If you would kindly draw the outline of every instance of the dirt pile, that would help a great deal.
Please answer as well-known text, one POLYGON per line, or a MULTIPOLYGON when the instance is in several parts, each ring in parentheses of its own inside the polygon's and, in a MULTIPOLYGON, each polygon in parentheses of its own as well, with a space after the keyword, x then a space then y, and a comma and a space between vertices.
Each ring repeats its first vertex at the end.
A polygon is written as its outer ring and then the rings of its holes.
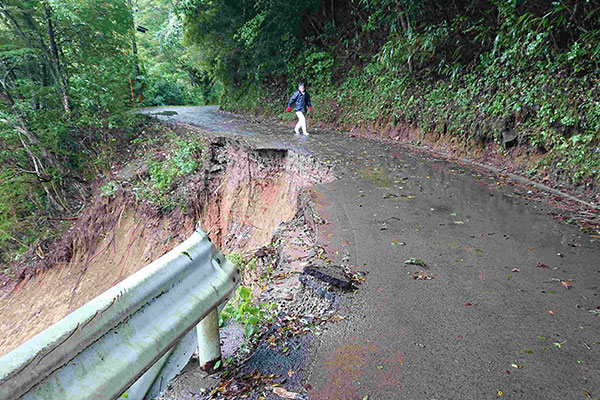
MULTIPOLYGON (((203 169, 185 179, 174 191, 186 198, 186 205, 167 213, 135 197, 130 182, 121 181, 119 190, 110 197, 97 196, 93 205, 83 211, 64 238, 51 246, 45 255, 22 270, 21 279, 3 287, 0 308, 0 357, 106 290, 167 252, 185 239, 198 223, 224 252, 236 251, 243 252, 253 251, 269 243, 280 224, 292 220, 297 211, 299 194, 302 188, 330 179, 330 172, 310 156, 298 154, 287 149, 265 148, 251 149, 236 141, 220 138, 209 141, 205 150, 203 169)), ((142 162, 137 167, 136 175, 142 180, 147 171, 142 162)))

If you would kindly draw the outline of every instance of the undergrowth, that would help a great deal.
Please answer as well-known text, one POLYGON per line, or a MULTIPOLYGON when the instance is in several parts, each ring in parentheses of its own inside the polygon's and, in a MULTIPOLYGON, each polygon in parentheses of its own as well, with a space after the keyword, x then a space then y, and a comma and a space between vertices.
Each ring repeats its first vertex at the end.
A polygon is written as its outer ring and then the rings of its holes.
MULTIPOLYGON (((172 132, 167 132, 163 137, 144 138, 140 139, 135 143, 143 149, 142 158, 145 165, 143 174, 138 174, 137 179, 134 179, 132 190, 138 200, 144 200, 166 212, 171 211, 178 207, 185 208, 186 204, 185 194, 179 190, 183 187, 182 181, 198 173, 205 160, 206 143, 204 138, 199 137, 187 138, 181 138, 172 132)), ((101 195, 112 196, 118 189, 118 183, 110 180, 101 187, 101 195)))
POLYGON ((257 258, 247 258, 237 252, 233 252, 227 255, 227 259, 236 265, 242 276, 242 284, 237 290, 234 298, 229 301, 226 306, 219 315, 219 322, 220 326, 225 326, 229 320, 241 323, 244 327, 245 336, 248 340, 255 334, 260 326, 266 322, 271 322, 275 312, 275 305, 271 303, 265 305, 261 304, 254 298, 251 287, 252 283, 265 284, 271 276, 273 266, 270 262, 263 268, 258 282, 248 282, 247 273, 257 270, 260 263, 257 258))

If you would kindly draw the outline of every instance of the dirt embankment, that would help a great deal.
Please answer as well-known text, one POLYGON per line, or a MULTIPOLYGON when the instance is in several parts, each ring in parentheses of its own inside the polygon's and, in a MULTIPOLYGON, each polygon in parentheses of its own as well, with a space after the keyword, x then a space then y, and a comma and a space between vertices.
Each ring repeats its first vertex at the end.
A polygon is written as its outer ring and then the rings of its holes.
POLYGON ((211 140, 204 151, 204 164, 200 171, 185 178, 174 190, 185 195, 185 205, 167 214, 143 200, 136 199, 132 189, 132 180, 143 179, 148 170, 142 163, 136 163, 135 174, 116 174, 111 178, 119 181, 120 189, 110 197, 96 196, 92 205, 83 211, 62 240, 51 245, 44 257, 29 264, 18 274, 22 278, 2 287, 0 309, 0 357, 122 280, 161 256, 183 241, 198 223, 224 252, 236 251, 247 253, 269 244, 279 224, 292 219, 297 211, 298 196, 301 189, 330 178, 329 171, 312 158, 283 149, 249 149, 234 141, 220 138, 211 140))

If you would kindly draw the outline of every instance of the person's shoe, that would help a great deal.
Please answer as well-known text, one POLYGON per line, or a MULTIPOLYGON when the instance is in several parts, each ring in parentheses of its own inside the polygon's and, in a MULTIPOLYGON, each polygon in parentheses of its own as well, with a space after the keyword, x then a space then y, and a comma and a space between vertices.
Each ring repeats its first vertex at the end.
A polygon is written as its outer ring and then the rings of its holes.
POLYGON ((296 135, 299 135, 301 133, 298 131, 294 131, 296 135))
POLYGON ((302 133, 306 136, 307 136, 311 135, 307 132, 302 133))

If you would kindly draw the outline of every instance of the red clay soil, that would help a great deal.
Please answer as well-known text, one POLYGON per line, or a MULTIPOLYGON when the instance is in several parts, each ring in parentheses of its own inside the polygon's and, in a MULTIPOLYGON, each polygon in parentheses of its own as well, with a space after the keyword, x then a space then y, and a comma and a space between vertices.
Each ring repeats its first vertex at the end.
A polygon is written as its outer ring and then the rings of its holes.
POLYGON ((145 216, 141 207, 133 208, 124 207, 114 207, 119 219, 114 229, 98 233, 98 240, 91 248, 75 247, 70 261, 45 269, 34 275, 29 275, 4 295, 0 305, 0 356, 5 354, 97 296, 170 250, 188 236, 194 228, 190 220, 177 227, 169 226, 169 222, 154 216, 145 216))
POLYGON ((214 243, 225 252, 234 251, 249 252, 269 243, 275 231, 282 222, 290 221, 296 213, 297 209, 298 190, 328 179, 328 173, 324 171, 311 160, 288 151, 271 149, 248 152, 244 149, 232 147, 228 149, 228 159, 237 161, 228 167, 225 180, 209 199, 203 213, 202 226, 210 227, 210 236, 214 243))
POLYGON ((198 220, 214 242, 224 251, 250 252, 270 243, 274 233, 281 223, 292 220, 297 211, 299 189, 329 178, 328 172, 320 170, 315 160, 283 150, 272 149, 248 150, 227 142, 225 146, 209 146, 208 168, 185 182, 185 188, 189 194, 186 213, 178 209, 166 216, 143 201, 136 202, 133 194, 126 194, 120 189, 115 199, 97 196, 95 203, 86 210, 61 241, 54 244, 46 260, 40 260, 23 273, 23 279, 2 288, 0 307, 0 356, 2 356, 170 250, 189 236, 198 220), (211 162, 217 158, 216 153, 225 154, 226 164, 218 173, 211 173, 211 162))

